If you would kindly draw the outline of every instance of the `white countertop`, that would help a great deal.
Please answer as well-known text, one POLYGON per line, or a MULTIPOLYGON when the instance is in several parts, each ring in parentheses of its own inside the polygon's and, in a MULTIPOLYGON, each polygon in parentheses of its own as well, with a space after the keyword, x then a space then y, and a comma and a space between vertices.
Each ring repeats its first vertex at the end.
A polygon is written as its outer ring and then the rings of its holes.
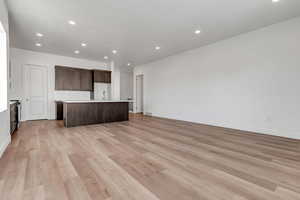
POLYGON ((78 101, 74 100, 63 100, 60 102, 67 103, 101 103, 116 102, 134 102, 131 100, 76 100, 78 101))

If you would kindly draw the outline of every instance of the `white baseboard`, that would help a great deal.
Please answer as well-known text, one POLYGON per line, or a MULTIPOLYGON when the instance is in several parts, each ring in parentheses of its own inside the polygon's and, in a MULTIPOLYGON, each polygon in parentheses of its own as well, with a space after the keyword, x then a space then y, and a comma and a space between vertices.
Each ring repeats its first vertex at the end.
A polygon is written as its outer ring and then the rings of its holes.
POLYGON ((0 144, 0 158, 1 158, 7 147, 10 143, 11 142, 11 138, 9 134, 4 141, 0 144))
POLYGON ((300 135, 298 131, 278 130, 276 130, 268 128, 261 128, 253 129, 235 126, 229 126, 225 124, 216 123, 212 123, 200 122, 189 120, 184 120, 179 118, 175 118, 170 116, 166 116, 154 113, 154 114, 151 113, 153 117, 157 117, 162 118, 174 120, 184 121, 193 123, 206 125, 210 126, 214 126, 224 128, 231 129, 248 132, 259 134, 269 135, 279 137, 290 139, 300 140, 300 135))

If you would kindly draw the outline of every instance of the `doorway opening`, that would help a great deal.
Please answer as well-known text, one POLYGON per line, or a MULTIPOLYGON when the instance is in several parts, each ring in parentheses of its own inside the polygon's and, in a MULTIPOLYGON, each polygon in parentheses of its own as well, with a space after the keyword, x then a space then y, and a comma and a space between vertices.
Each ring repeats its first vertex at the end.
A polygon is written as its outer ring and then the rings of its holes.
POLYGON ((144 89, 143 85, 144 79, 144 75, 137 75, 136 78, 136 113, 144 113, 144 89))

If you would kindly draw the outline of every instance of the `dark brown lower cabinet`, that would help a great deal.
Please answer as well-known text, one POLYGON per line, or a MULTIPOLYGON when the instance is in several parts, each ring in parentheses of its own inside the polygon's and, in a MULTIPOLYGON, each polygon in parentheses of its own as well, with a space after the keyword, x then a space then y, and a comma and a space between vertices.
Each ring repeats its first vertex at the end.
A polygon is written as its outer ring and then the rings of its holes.
POLYGON ((79 103, 64 103, 63 107, 64 111, 63 113, 64 123, 66 127, 71 127, 75 126, 105 123, 123 121, 127 121, 129 118, 129 109, 128 102, 101 102, 79 103))
POLYGON ((13 134, 18 128, 19 121, 18 112, 19 112, 18 105, 19 103, 17 102, 15 102, 10 104, 10 134, 13 134))
POLYGON ((63 120, 63 102, 61 101, 56 101, 56 120, 63 120))

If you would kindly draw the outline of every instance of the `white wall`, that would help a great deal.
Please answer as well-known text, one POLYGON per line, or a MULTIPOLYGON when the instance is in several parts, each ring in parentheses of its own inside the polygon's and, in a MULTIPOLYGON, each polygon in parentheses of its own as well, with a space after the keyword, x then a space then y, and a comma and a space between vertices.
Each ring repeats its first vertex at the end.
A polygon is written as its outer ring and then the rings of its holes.
MULTIPOLYGON (((10 142, 11 138, 10 137, 10 125, 9 118, 10 118, 8 110, 7 111, 1 112, 0 113, 0 157, 1 157, 7 146, 10 142)), ((0 0, 0 20, 7 34, 7 38, 9 41, 9 32, 8 15, 6 5, 4 2, 4 0, 0 0)), ((2 66, 0 66, 0 67, 4 67, 2 66)))
MULTIPOLYGON (((50 54, 36 52, 13 48, 11 48, 10 56, 11 60, 11 70, 12 74, 11 89, 10 99, 18 99, 22 101, 24 99, 23 78, 23 67, 27 64, 47 66, 48 68, 48 113, 49 119, 55 119, 55 100, 64 100, 68 99, 71 100, 86 100, 90 99, 90 92, 55 91, 55 74, 54 65, 60 65, 74 67, 89 69, 100 69, 109 70, 110 66, 105 63, 93 61, 74 58, 50 54)), ((25 118, 24 113, 22 113, 22 120, 26 119, 25 118)))
POLYGON ((129 98, 133 98, 133 71, 122 71, 120 75, 120 98, 124 100, 127 100, 129 98))
POLYGON ((300 139, 300 45, 299 41, 300 29, 300 17, 274 25, 194 50, 186 52, 135 68, 135 75, 144 74, 144 93, 145 105, 144 110, 156 116, 196 122, 213 125, 300 139))
POLYGON ((111 64, 112 77, 111 84, 111 95, 112 93, 111 98, 114 100, 120 100, 120 72, 121 74, 120 67, 113 62, 111 64))

